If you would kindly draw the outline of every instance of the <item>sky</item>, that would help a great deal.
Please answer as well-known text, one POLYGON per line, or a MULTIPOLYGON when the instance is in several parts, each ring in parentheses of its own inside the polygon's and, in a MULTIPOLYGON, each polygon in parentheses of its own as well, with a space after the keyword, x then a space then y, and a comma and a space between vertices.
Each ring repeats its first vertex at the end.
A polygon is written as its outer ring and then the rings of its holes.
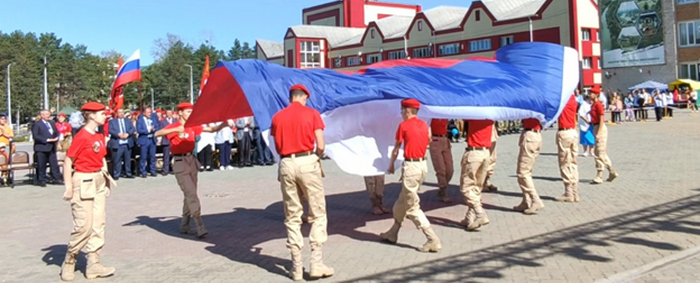
MULTIPOLYGON (((154 40, 165 37, 169 33, 180 36, 184 41, 197 47, 208 40, 218 49, 229 50, 236 38, 253 46, 257 38, 282 42, 287 27, 301 24, 302 20, 301 12, 305 8, 334 1, 336 0, 211 0, 207 1, 181 0, 128 0, 114 1, 92 0, 17 0, 1 2, 3 12, 0 18, 0 31, 7 33, 17 30, 39 34, 53 32, 56 36, 73 45, 82 44, 87 46, 89 52, 99 55, 101 52, 114 50, 128 57, 137 49, 141 49, 141 65, 150 65, 153 61, 154 40)), ((387 0, 383 2, 394 2, 421 5, 424 10, 443 5, 468 7, 472 0, 387 0)))

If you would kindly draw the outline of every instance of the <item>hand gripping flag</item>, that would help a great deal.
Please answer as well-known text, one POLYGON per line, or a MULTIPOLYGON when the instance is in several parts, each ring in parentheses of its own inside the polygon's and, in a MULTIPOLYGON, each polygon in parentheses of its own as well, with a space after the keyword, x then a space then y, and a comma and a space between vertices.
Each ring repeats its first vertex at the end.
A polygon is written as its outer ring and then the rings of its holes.
POLYGON ((131 82, 139 81, 141 77, 140 70, 140 51, 136 50, 129 58, 124 64, 120 64, 116 77, 115 81, 113 85, 111 93, 110 98, 111 103, 110 108, 115 109, 120 109, 123 105, 123 86, 131 82), (119 103, 121 100, 121 106, 119 103))
POLYGON ((511 44, 498 50, 494 59, 465 60, 421 59, 384 61, 352 74, 325 69, 298 70, 258 60, 240 60, 233 62, 220 62, 213 71, 187 122, 187 126, 203 124, 254 115, 273 153, 275 148, 269 133, 272 115, 289 105, 288 90, 293 84, 304 84, 312 94, 307 105, 319 111, 326 125, 324 133, 327 154, 346 172, 363 176, 383 174, 388 166, 396 129, 401 120, 400 100, 413 97, 423 103, 418 116, 428 122, 433 118, 464 119, 514 120, 535 117, 546 127, 555 122, 579 82, 579 56, 574 49, 550 43, 527 42, 511 44))

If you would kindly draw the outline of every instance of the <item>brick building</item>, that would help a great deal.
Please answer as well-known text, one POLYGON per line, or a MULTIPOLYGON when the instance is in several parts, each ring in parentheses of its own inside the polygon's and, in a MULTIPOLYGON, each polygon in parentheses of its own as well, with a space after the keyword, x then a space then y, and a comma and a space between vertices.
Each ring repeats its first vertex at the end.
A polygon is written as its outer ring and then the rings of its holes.
POLYGON ((600 44, 597 38, 599 24, 597 0, 491 0, 475 1, 468 7, 441 6, 423 11, 420 6, 362 0, 342 0, 303 9, 303 25, 288 27, 283 42, 278 43, 266 40, 256 40, 257 58, 296 68, 330 68, 340 70, 358 70, 370 64, 385 60, 428 57, 461 59, 471 57, 492 57, 498 48, 516 42, 533 41, 550 42, 572 47, 579 51, 582 68, 581 76, 582 88, 587 89, 602 83, 600 64, 600 44))

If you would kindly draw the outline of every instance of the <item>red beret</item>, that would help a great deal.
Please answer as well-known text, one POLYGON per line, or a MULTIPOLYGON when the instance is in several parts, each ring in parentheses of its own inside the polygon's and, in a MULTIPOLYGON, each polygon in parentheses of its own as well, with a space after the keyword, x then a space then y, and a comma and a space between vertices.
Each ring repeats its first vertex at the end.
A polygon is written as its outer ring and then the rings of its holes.
POLYGON ((90 102, 88 103, 87 103, 81 107, 81 111, 101 111, 106 109, 107 108, 105 105, 95 102, 90 102))
POLYGON ((403 101, 402 99, 401 106, 404 107, 411 108, 420 109, 420 103, 418 100, 414 99, 404 99, 403 101))
POLYGON ((293 85, 290 89, 290 93, 295 90, 300 90, 306 93, 307 94, 307 98, 310 97, 310 93, 307 88, 303 85, 299 84, 295 84, 297 85, 293 85))
POLYGON ((137 116, 141 114, 141 112, 140 111, 136 111, 132 114, 136 116, 137 116))
POLYGON ((64 117, 65 119, 66 115, 65 113, 60 113, 56 116, 59 117, 64 117))
POLYGON ((193 105, 191 103, 187 102, 182 102, 184 103, 180 103, 177 107, 178 110, 180 110, 193 109, 193 105))
POLYGON ((591 94, 592 93, 599 94, 601 93, 601 91, 598 87, 594 87, 590 89, 591 94))

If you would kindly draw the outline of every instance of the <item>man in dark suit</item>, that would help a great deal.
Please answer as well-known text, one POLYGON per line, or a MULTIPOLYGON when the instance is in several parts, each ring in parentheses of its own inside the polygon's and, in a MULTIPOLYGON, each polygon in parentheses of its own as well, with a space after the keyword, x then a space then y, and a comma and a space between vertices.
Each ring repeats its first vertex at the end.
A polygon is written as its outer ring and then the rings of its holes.
POLYGON ((147 173, 146 166, 147 161, 149 164, 149 169, 151 176, 156 176, 155 158, 156 148, 156 139, 154 134, 158 129, 158 125, 157 116, 153 114, 152 108, 147 107, 137 121, 137 133, 139 134, 137 142, 140 147, 140 170, 142 178, 146 178, 147 173))
POLYGON ((47 163, 49 163, 51 168, 51 174, 53 178, 52 183, 55 184, 63 184, 61 172, 59 168, 56 153, 59 134, 55 125, 51 120, 51 113, 47 110, 41 110, 40 115, 41 119, 32 125, 32 133, 34 141, 33 149, 35 153, 37 165, 37 175, 38 185, 42 187, 46 187, 47 179, 46 173, 47 167, 47 163))
MULTIPOLYGON (((161 143, 163 155, 163 169, 162 174, 166 175, 170 173, 171 155, 170 144, 170 140, 164 137, 161 139, 161 143)), ((160 123, 160 128, 162 129, 173 123, 177 121, 173 116, 173 111, 168 109, 165 113, 165 117, 160 123)))
POLYGON ((124 110, 119 108, 116 112, 117 118, 111 121, 108 130, 110 138, 108 145, 112 152, 111 156, 113 167, 113 178, 117 181, 120 177, 133 178, 131 167, 131 151, 134 146, 134 142, 132 138, 136 131, 131 121, 124 117, 124 110), (122 173, 122 160, 124 163, 125 171, 123 176, 122 173))

